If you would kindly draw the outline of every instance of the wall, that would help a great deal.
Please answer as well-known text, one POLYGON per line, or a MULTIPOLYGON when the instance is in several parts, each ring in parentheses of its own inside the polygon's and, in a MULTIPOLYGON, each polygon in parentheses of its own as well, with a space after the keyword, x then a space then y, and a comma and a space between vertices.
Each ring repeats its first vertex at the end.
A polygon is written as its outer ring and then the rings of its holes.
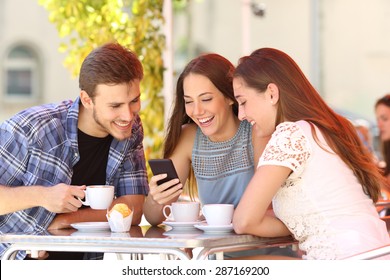
POLYGON ((73 99, 77 96, 79 92, 77 79, 73 79, 69 73, 62 64, 65 55, 58 52, 59 43, 60 43, 55 26, 48 21, 48 14, 44 8, 38 5, 38 1, 30 0, 2 0, 0 5, 0 65, 4 65, 4 60, 12 46, 20 43, 24 43, 28 45, 38 54, 40 62, 42 75, 40 99, 33 103, 29 102, 15 103, 8 103, 3 101, 4 91, 3 86, 4 82, 3 69, 1 70, 0 81, 0 122, 22 109, 35 104, 53 102, 59 101, 65 99, 73 99))

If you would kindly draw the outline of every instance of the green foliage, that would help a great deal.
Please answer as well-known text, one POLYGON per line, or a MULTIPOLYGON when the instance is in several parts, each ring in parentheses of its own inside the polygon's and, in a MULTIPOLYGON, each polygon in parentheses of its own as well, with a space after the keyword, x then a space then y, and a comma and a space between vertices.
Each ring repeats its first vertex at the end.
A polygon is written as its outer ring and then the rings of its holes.
POLYGON ((144 78, 141 85, 142 110, 140 115, 144 125, 145 139, 144 143, 146 158, 157 158, 162 156, 161 148, 163 139, 164 119, 164 99, 162 95, 163 79, 163 63, 162 54, 165 44, 165 38, 161 30, 164 20, 162 13, 163 0, 38 0, 40 5, 44 6, 49 13, 49 20, 56 25, 60 37, 64 39, 60 46, 59 50, 68 54, 64 62, 65 66, 70 70, 73 76, 78 76, 82 61, 93 49, 105 43, 115 41, 130 48, 137 53, 144 67, 144 78))

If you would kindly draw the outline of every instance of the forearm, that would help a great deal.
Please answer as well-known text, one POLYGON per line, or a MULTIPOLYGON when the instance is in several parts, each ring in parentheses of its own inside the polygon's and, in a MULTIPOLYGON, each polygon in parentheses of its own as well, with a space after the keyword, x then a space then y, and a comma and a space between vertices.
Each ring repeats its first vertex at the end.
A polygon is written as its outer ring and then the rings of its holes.
POLYGON ((160 204, 153 200, 153 199, 150 195, 146 198, 143 209, 144 215, 147 221, 152 225, 156 225, 160 224, 164 219, 165 221, 165 217, 163 214, 162 210, 164 206, 165 205, 160 204))
POLYGON ((236 221, 234 223, 236 232, 242 234, 246 233, 247 234, 252 234, 257 236, 268 237, 272 237, 287 236, 291 234, 287 227, 277 218, 271 215, 266 215, 258 222, 254 222, 240 223, 236 221))
POLYGON ((81 208, 76 212, 57 214, 50 225, 48 229, 59 229, 70 228, 72 223, 87 222, 96 222, 107 221, 106 215, 107 211, 105 210, 94 210, 89 207, 81 208))
POLYGON ((40 186, 27 186, 11 187, 0 185, 0 215, 2 215, 14 212, 33 207, 40 206, 43 204, 42 200, 44 196, 42 194, 45 188, 40 186))

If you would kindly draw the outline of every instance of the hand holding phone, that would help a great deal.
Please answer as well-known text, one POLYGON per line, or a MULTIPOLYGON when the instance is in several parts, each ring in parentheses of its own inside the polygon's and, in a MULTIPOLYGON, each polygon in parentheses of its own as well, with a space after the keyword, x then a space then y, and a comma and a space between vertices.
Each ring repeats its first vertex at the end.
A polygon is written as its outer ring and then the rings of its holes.
MULTIPOLYGON (((172 161, 171 159, 151 159, 150 161, 149 159, 149 164, 154 175, 163 174, 167 174, 167 177, 158 181, 157 182, 158 186, 164 183, 173 179, 179 178, 176 171, 172 161)), ((169 189, 174 186, 171 186, 169 189)))

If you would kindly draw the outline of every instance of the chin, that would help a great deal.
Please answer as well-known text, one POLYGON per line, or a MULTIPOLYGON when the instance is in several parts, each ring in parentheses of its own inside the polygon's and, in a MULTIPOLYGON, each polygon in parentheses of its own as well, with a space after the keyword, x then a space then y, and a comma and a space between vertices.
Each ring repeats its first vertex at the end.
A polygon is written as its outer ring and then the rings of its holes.
POLYGON ((217 132, 213 129, 212 129, 209 127, 203 128, 205 127, 201 127, 201 130, 204 135, 209 137, 215 135, 216 133, 217 132))

